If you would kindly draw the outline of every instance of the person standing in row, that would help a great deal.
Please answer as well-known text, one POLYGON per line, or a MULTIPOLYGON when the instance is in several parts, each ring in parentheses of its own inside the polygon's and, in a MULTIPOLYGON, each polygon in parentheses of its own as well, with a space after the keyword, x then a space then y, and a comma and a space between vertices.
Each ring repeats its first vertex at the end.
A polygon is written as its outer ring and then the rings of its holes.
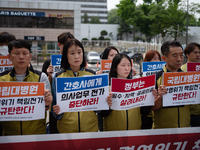
MULTIPOLYGON (((59 54, 62 55, 63 51, 64 44, 68 41, 75 38, 74 37, 70 32, 65 32, 61 34, 57 37, 58 42, 58 46, 60 49, 60 50, 59 54)), ((51 64, 51 59, 49 59, 45 61, 42 67, 42 72, 43 72, 48 76, 50 83, 52 83, 52 79, 53 67, 51 64)), ((51 110, 50 108, 49 117, 49 121, 50 133, 58 133, 57 126, 57 121, 53 115, 51 111, 51 110)))
MULTIPOLYGON (((161 61, 161 56, 159 52, 155 50, 149 50, 145 55, 144 62, 154 62, 161 61)), ((154 114, 152 110, 148 115, 142 115, 141 120, 142 118, 142 124, 141 129, 150 129, 152 128, 153 120, 153 116, 154 114)), ((141 73, 140 75, 142 78, 143 74, 143 73, 141 73)))
MULTIPOLYGON (((50 84, 46 74, 36 70, 30 69, 28 66, 30 62, 31 58, 31 46, 27 41, 23 40, 14 40, 9 43, 8 48, 9 52, 8 57, 13 64, 13 69, 11 70, 4 71, 0 76, 0 81, 4 81, 33 82, 44 82, 45 84, 45 99, 44 97, 45 105, 45 110, 48 110, 52 101, 52 98, 50 84)), ((3 135, 19 135, 40 134, 46 134, 46 118, 43 118, 45 119, 26 121, 5 121, 1 122, 1 125, 3 129, 3 135)))
POLYGON ((158 89, 158 97, 159 98, 155 99, 155 103, 152 109, 154 112, 154 128, 158 129, 159 128, 172 128, 189 127, 190 125, 190 118, 189 105, 173 106, 167 107, 163 107, 162 104, 162 98, 164 94, 167 94, 167 89, 163 84, 163 73, 166 72, 183 72, 180 67, 182 66, 183 62, 183 49, 181 45, 178 41, 167 41, 162 44, 161 48, 162 56, 163 54, 162 59, 167 63, 165 67, 161 71, 156 74, 156 89, 158 89))
MULTIPOLYGON (((149 113, 151 109, 150 107, 144 107, 142 111, 140 106, 136 108, 134 108, 127 110, 120 110, 122 111, 112 110, 104 111, 100 112, 100 116, 101 114, 103 118, 104 116, 104 131, 110 131, 129 130, 137 130, 141 129, 141 112, 146 114, 150 114, 149 113)), ((117 54, 113 59, 110 71, 109 78, 130 79, 132 79, 132 65, 131 60, 126 54, 120 53, 121 54, 117 54)), ((155 88, 152 93, 156 96, 157 95, 157 91, 155 88)))
POLYGON ((76 112, 66 112, 61 114, 57 114, 61 111, 59 105, 56 105, 56 91, 55 86, 56 88, 55 82, 55 78, 66 77, 81 77, 85 75, 93 75, 96 73, 95 72, 89 69, 85 68, 86 64, 86 63, 84 55, 84 49, 82 45, 78 40, 74 39, 73 39, 69 41, 64 45, 62 57, 61 66, 63 70, 57 73, 53 79, 52 85, 53 101, 53 109, 52 111, 56 119, 58 119, 57 124, 57 126, 59 133, 65 133, 86 132, 97 132, 98 130, 98 122, 96 112, 92 111, 76 112))
POLYGON ((9 42, 10 42, 17 39, 15 37, 13 34, 6 32, 1 32, 0 35, 0 56, 7 56, 9 54, 8 51, 8 46, 9 42))
MULTIPOLYGON (((188 60, 187 62, 199 62, 200 60, 200 44, 196 43, 192 43, 188 44, 184 50, 184 52, 188 60)), ((191 105, 190 108, 191 119, 190 122, 191 127, 195 127, 200 126, 200 105, 198 104, 194 105, 191 105)), ((185 64, 181 66, 181 69, 186 72, 187 72, 187 63, 185 63, 185 64)))

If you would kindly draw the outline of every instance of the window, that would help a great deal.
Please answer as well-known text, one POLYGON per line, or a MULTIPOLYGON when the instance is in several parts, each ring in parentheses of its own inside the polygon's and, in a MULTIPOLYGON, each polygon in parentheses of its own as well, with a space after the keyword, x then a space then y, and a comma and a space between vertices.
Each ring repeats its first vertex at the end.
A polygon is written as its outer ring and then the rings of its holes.
POLYGON ((8 16, 0 16, 0 27, 10 27, 27 28, 51 28, 68 29, 73 29, 74 27, 74 18, 70 17, 64 18, 44 17, 22 17, 14 16, 16 17, 8 16))

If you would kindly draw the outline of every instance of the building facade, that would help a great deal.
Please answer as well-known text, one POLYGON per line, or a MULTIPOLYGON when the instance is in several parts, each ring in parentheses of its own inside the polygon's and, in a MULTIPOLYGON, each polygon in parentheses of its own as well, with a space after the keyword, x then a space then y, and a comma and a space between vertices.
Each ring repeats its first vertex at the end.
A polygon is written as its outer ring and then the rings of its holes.
POLYGON ((37 47, 42 50, 59 50, 57 43, 57 39, 58 35, 64 32, 71 32, 77 39, 81 40, 81 17, 80 4, 72 3, 49 1, 28 1, 0 0, 0 32, 9 32, 15 35, 17 39, 24 39, 30 41, 33 47, 37 47))
MULTIPOLYGON (((43 1, 57 1, 61 2, 65 1, 67 3, 73 3, 80 4, 81 6, 81 16, 84 16, 85 12, 87 14, 89 22, 91 19, 91 17, 96 16, 94 17, 99 17, 101 23, 103 24, 107 24, 107 12, 108 14, 107 5, 107 0, 40 0, 43 1)), ((35 0, 31 0, 33 1, 35 0)), ((83 22, 83 19, 82 20, 83 22)))

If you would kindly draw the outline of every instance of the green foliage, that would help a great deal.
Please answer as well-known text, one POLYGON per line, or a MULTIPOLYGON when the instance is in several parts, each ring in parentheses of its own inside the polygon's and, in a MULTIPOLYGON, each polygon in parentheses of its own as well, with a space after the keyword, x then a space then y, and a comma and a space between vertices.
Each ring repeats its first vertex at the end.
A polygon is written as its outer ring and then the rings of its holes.
POLYGON ((153 22, 152 18, 149 16, 149 12, 150 12, 154 5, 155 4, 149 4, 151 5, 146 4, 142 4, 142 6, 141 4, 135 12, 135 16, 134 21, 135 26, 138 27, 141 33, 145 34, 147 41, 150 42, 150 40, 153 35, 151 31, 151 26, 153 22))
POLYGON ((143 0, 144 4, 145 3, 151 4, 152 2, 152 0, 143 0))
MULTIPOLYGON (((181 36, 185 33, 186 29, 186 18, 187 14, 186 10, 187 10, 185 1, 177 0, 155 0, 152 4, 152 0, 142 0, 145 2, 137 7, 135 4, 137 0, 121 0, 119 4, 117 6, 118 10, 117 11, 119 17, 120 15, 120 19, 129 26, 129 25, 133 25, 135 28, 139 28, 140 32, 144 34, 145 34, 146 38, 147 41, 151 41, 150 40, 153 36, 161 34, 164 38, 167 34, 177 40, 177 36, 181 36), (167 32, 164 32, 164 28, 165 28, 167 32)), ((193 3, 189 5, 189 16, 188 25, 193 25, 191 26, 200 25, 200 20, 197 22, 194 16, 195 13, 200 13, 200 5, 195 3, 193 3)), ((125 30, 122 23, 120 23, 120 29, 118 29, 119 35, 123 35, 121 34, 126 31, 125 30)), ((138 39, 137 37, 136 40, 138 39)))
POLYGON ((133 41, 141 41, 145 42, 146 39, 138 36, 137 35, 133 41))
POLYGON ((110 42, 110 38, 106 38, 103 40, 109 40, 110 42))
POLYGON ((120 20, 120 28, 118 28, 118 35, 120 38, 121 40, 122 38, 123 33, 126 33, 126 39, 128 39, 128 33, 132 34, 130 33, 132 33, 132 29, 131 29, 130 25, 127 24, 124 20, 120 20))
POLYGON ((94 37, 90 40, 96 40, 98 39, 94 37))
POLYGON ((82 38, 82 40, 88 40, 88 38, 82 38))
POLYGON ((100 40, 104 40, 104 37, 101 36, 97 39, 100 40))
MULTIPOLYGON (((188 15, 188 26, 197 26, 197 22, 196 18, 192 15, 188 15)), ((187 18, 185 18, 184 23, 185 27, 187 23, 187 18)))
POLYGON ((108 35, 108 32, 106 30, 102 30, 100 33, 100 34, 102 37, 108 35))
POLYGON ((107 16, 108 22, 106 23, 111 24, 119 24, 120 17, 118 16, 117 15, 117 9, 110 9, 112 10, 108 11, 108 18, 107 16))
POLYGON ((101 23, 98 16, 92 16, 90 22, 92 24, 100 24, 101 23))
POLYGON ((200 26, 200 19, 199 17, 197 24, 197 26, 200 26))
POLYGON ((89 23, 88 16, 86 12, 85 12, 83 17, 82 15, 82 23, 89 23))
POLYGON ((134 13, 136 9, 136 5, 134 4, 138 1, 136 0, 121 0, 119 4, 117 5, 116 5, 118 9, 117 12, 118 16, 120 16, 120 18, 124 20, 127 24, 133 24, 133 18, 135 17, 134 13))

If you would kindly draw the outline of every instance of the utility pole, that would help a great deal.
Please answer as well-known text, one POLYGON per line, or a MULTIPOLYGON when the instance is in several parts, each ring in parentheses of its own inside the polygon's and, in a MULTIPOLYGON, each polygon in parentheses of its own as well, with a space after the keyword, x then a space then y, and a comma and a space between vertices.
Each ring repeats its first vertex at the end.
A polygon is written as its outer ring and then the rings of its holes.
POLYGON ((186 30, 186 46, 188 43, 188 9, 189 5, 188 7, 189 3, 189 0, 187 0, 187 17, 186 30))

